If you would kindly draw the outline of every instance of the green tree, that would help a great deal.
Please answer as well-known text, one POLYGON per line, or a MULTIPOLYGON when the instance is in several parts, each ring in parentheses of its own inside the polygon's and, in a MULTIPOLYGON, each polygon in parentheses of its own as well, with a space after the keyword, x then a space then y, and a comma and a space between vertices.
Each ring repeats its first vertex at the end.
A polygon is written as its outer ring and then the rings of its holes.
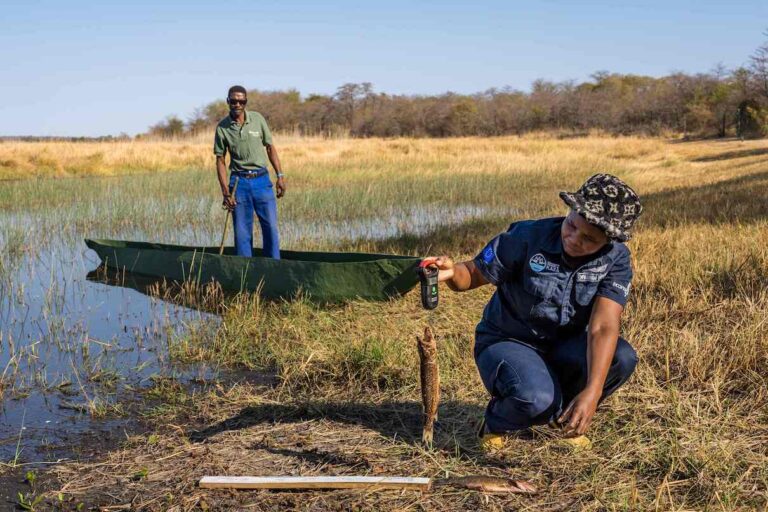
POLYGON ((149 128, 149 135, 165 138, 169 138, 181 136, 184 132, 184 122, 175 115, 171 115, 164 120, 149 128))

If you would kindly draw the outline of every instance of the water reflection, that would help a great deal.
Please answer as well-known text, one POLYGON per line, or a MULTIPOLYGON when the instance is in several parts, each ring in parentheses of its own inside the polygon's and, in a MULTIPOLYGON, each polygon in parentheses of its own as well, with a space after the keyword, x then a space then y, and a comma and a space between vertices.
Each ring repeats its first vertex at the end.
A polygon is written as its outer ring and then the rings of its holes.
POLYGON ((106 267, 103 264, 86 274, 86 281, 116 287, 131 289, 146 296, 151 300, 160 300, 166 303, 215 315, 221 314, 225 301, 236 296, 235 292, 224 290, 215 283, 210 283, 197 287, 194 282, 177 283, 158 277, 153 277, 131 272, 121 271, 106 267))

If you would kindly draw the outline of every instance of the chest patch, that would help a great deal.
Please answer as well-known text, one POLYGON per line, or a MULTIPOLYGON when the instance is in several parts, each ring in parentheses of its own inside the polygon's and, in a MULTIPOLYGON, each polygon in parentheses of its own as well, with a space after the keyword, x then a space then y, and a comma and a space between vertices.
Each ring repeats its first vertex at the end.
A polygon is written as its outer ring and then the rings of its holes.
POLYGON ((559 264, 553 263, 547 260, 541 253, 536 253, 529 261, 529 265, 532 270, 537 273, 544 271, 559 272, 560 268, 559 264))
POLYGON ((579 272, 576 276, 576 282, 599 282, 606 276, 603 274, 592 272, 585 271, 583 272, 579 272))
POLYGON ((253 136, 256 137, 260 136, 259 135, 259 131, 249 131, 248 133, 253 136))

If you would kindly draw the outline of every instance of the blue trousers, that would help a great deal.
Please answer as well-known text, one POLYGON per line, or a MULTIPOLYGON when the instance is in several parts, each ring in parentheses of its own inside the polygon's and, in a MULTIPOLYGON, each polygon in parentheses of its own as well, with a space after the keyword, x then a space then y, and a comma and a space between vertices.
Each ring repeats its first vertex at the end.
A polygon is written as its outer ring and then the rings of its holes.
MULTIPOLYGON (((587 333, 574 338, 554 343, 549 347, 539 350, 513 339, 502 339, 489 346, 476 355, 476 362, 482 381, 492 397, 485 412, 486 425, 491 432, 499 433, 524 429, 537 424, 544 424, 556 419, 575 396, 585 388, 588 376, 587 361, 587 333)), ((633 372, 637 363, 637 354, 626 340, 619 337, 615 354, 606 379, 601 401, 625 383, 633 372)))
MULTIPOLYGON (((255 212, 258 218, 262 233, 263 247, 263 256, 280 259, 276 200, 269 175, 265 173, 261 176, 254 178, 239 178, 235 195, 236 205, 232 213, 234 228, 235 246, 237 255, 251 257, 253 244, 253 217, 255 212)), ((233 175, 230 179, 230 191, 234 186, 235 179, 233 175)))

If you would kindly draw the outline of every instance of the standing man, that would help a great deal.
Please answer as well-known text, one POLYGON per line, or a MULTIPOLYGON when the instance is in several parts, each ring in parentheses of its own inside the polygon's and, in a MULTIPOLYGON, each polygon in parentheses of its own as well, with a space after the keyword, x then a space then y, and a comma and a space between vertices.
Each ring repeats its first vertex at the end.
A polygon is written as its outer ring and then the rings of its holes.
POLYGON ((276 197, 280 198, 284 196, 286 188, 278 153, 272 141, 272 136, 265 119, 260 113, 246 110, 247 93, 244 87, 237 85, 229 88, 227 100, 230 110, 229 115, 220 121, 216 128, 214 147, 218 180, 222 191, 224 207, 232 212, 233 218, 236 255, 252 257, 253 215, 255 210, 261 227, 263 242, 263 256, 280 259, 276 201, 267 166, 267 158, 276 172, 276 197), (225 158, 226 151, 230 153, 230 180, 227 186, 225 158), (234 188, 235 178, 239 178, 234 197, 231 192, 234 188))

